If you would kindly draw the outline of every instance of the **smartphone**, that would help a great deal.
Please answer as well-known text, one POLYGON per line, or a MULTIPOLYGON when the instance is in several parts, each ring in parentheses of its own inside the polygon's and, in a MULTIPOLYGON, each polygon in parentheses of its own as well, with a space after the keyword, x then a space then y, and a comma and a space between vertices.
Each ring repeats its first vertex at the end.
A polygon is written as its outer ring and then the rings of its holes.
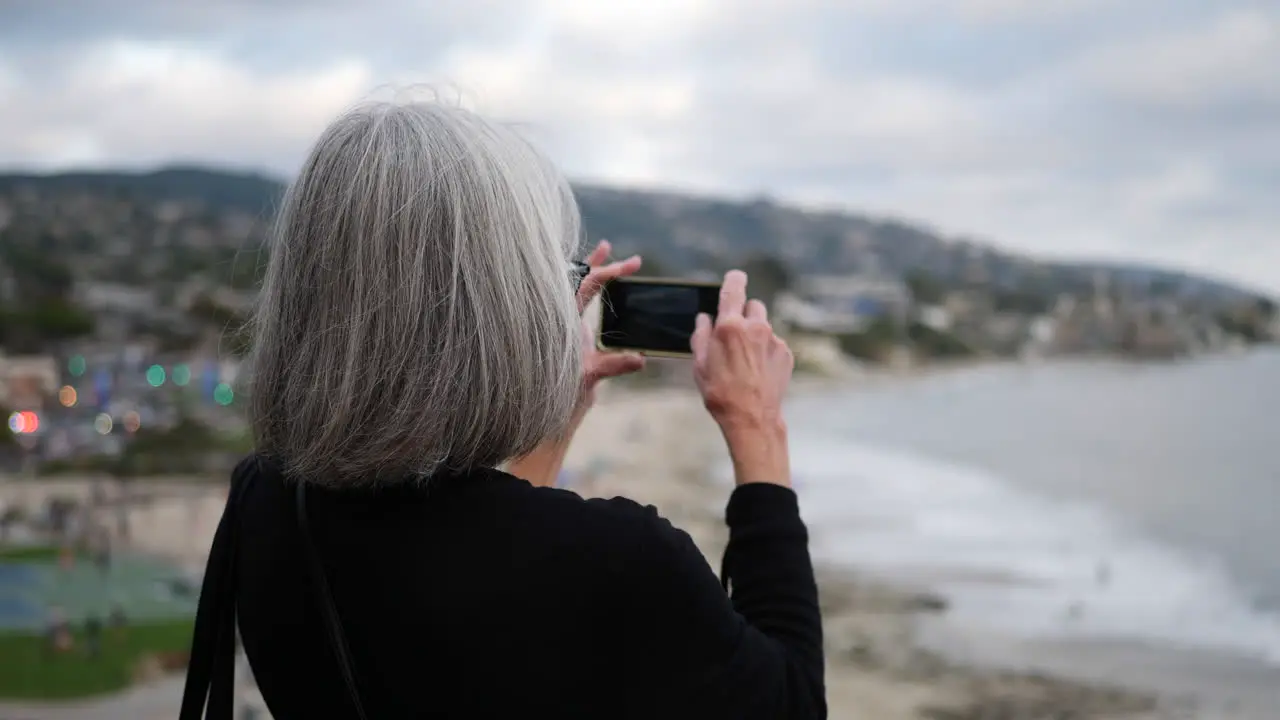
POLYGON ((659 357, 688 357, 692 355, 690 341, 696 325, 696 315, 707 312, 713 319, 718 311, 721 283, 674 279, 631 277, 614 280, 603 288, 598 346, 604 351, 630 351, 659 357))

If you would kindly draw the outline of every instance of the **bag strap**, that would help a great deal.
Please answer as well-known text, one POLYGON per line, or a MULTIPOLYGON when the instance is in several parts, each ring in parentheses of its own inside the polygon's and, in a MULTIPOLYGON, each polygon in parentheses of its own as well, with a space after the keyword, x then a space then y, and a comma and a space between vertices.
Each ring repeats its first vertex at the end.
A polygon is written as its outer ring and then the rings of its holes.
POLYGON ((179 720, 232 720, 234 711, 234 680, 236 645, 236 559, 239 547, 239 508, 249 483, 246 476, 251 459, 241 463, 233 473, 228 501, 214 537, 205 571, 198 603, 179 720))
POLYGON ((359 720, 367 720, 361 700, 343 630, 319 555, 310 532, 306 509, 305 482, 296 482, 296 509, 298 525, 311 561, 312 570, 318 591, 318 598, 325 621, 331 648, 340 667, 353 706, 359 720))

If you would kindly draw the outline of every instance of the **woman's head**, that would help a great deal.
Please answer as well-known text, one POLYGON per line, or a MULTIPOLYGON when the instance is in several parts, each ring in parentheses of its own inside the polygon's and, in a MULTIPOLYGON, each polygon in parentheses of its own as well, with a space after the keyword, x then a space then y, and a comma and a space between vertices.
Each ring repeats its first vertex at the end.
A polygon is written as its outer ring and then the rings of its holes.
POLYGON ((580 323, 573 291, 571 261, 579 242, 579 213, 568 184, 550 162, 514 131, 459 108, 432 103, 374 103, 346 112, 323 132, 282 201, 256 320, 251 364, 252 422, 259 449, 277 457, 295 474, 315 482, 364 483, 428 472, 442 466, 492 465, 525 452, 564 429, 572 413, 582 375, 580 323))

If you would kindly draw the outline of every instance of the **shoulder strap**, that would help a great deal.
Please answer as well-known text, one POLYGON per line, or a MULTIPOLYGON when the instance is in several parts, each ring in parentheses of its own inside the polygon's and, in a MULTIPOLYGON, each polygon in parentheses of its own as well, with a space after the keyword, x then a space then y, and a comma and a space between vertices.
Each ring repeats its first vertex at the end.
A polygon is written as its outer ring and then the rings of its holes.
POLYGON ((318 591, 318 599, 328 632, 331 648, 340 667, 353 706, 360 720, 367 720, 360 697, 343 630, 319 555, 310 532, 307 518, 305 492, 305 482, 296 482, 296 509, 298 525, 311 562, 313 575, 318 591))
POLYGON ((249 459, 241 463, 233 473, 228 501, 213 540, 202 583, 179 718, 183 720, 229 720, 233 717, 235 641, 236 563, 239 541, 239 508, 249 483, 249 459))

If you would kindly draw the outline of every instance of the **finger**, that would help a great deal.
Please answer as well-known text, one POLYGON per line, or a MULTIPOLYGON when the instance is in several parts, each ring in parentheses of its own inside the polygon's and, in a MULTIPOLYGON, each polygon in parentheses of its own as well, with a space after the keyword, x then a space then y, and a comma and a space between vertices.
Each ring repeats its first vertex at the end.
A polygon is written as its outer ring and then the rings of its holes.
POLYGON ((745 317, 749 320, 753 320, 768 323, 768 312, 767 308, 763 302, 757 299, 751 299, 746 304, 745 317))
POLYGON ((645 366, 645 358, 641 355, 633 353, 600 353, 592 360, 588 375, 595 380, 599 380, 637 372, 645 366))
POLYGON ((606 240, 603 239, 598 242, 596 247, 588 256, 586 260, 587 265, 594 268, 603 264, 607 261, 612 251, 611 244, 606 240))
POLYGON ((580 311, 584 310, 608 282, 618 278, 632 275, 640 269, 642 262, 640 256, 634 255, 625 260, 593 268, 580 285, 578 293, 578 306, 580 311))
POLYGON ((710 316, 706 313, 699 313, 696 318, 695 330, 691 337, 691 350, 696 358, 704 357, 709 340, 712 324, 710 316))
POLYGON ((719 298, 718 320, 742 317, 746 299, 747 275, 739 270, 732 270, 725 274, 719 298))

